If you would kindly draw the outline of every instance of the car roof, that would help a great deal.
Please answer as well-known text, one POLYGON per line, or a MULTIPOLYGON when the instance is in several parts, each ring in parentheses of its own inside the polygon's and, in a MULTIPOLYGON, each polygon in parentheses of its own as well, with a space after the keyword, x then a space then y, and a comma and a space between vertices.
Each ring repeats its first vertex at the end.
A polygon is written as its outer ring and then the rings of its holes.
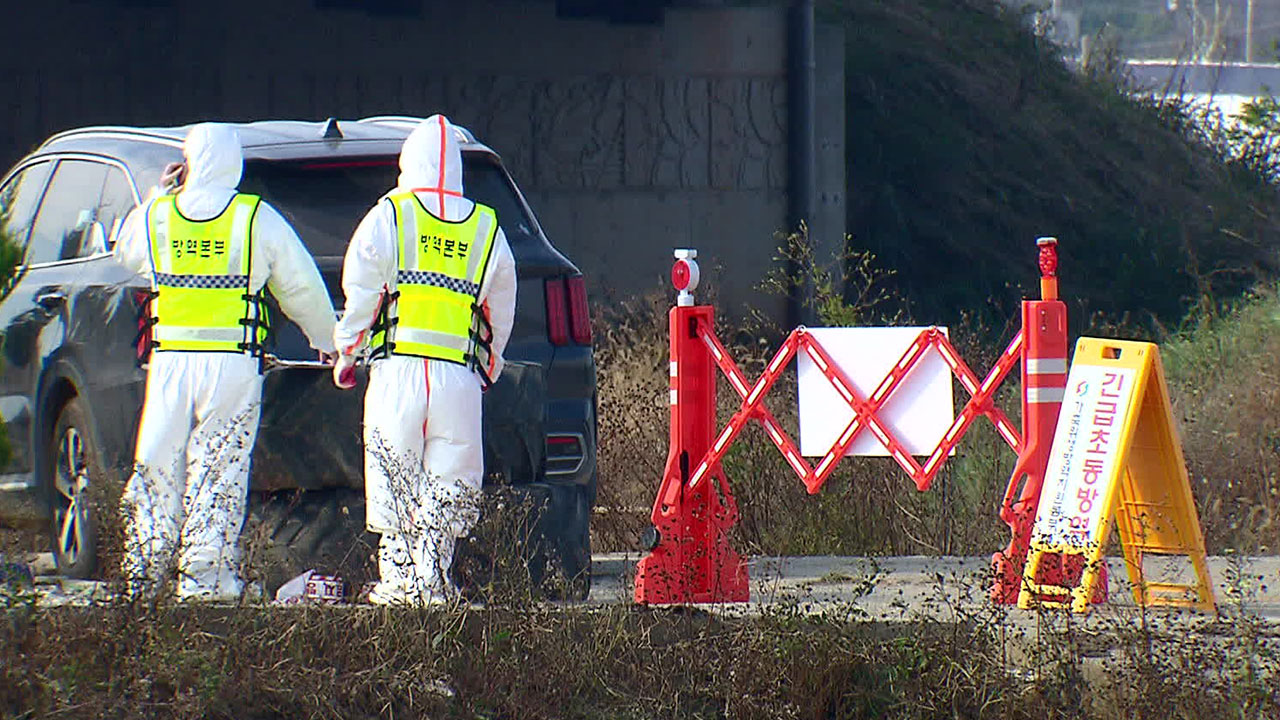
MULTIPOLYGON (((405 138, 424 118, 410 116, 384 115, 351 120, 331 119, 323 121, 289 120, 269 120, 225 123, 238 130, 245 159, 286 159, 318 155, 397 154, 405 138)), ((192 125, 162 127, 95 126, 72 129, 53 135, 38 148, 35 154, 67 151, 130 155, 129 149, 148 146, 152 149, 179 149, 192 125)), ((497 155, 492 149, 479 142, 468 129, 455 125, 463 152, 497 155)))

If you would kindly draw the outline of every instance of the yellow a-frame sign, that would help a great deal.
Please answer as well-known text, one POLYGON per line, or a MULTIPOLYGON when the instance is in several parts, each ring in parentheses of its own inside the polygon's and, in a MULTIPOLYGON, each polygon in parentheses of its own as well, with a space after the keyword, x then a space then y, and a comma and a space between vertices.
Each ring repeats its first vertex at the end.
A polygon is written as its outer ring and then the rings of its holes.
POLYGON ((1169 605, 1213 611, 1215 602, 1206 563, 1204 542, 1172 413, 1158 347, 1151 343, 1080 338, 1076 345, 1037 512, 1018 605, 1070 606, 1074 612, 1086 612, 1097 588, 1112 519, 1117 524, 1136 603, 1144 606, 1169 605), (1184 556, 1191 561, 1195 582, 1160 582, 1144 576, 1143 561, 1147 555, 1184 556), (1077 583, 1074 578, 1046 582, 1045 558, 1051 556, 1085 556, 1084 568, 1077 583))

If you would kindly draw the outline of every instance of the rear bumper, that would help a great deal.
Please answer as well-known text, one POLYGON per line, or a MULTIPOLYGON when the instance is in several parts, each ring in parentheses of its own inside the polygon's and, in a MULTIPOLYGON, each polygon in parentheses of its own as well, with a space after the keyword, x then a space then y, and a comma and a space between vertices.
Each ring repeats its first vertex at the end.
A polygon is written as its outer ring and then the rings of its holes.
MULTIPOLYGON (((362 414, 367 372, 359 368, 357 388, 347 391, 338 390, 329 380, 329 368, 316 365, 284 368, 268 374, 264 387, 263 414, 253 458, 252 489, 259 492, 336 487, 363 488, 362 414)), ((484 436, 486 484, 519 485, 541 481, 594 487, 596 468, 596 428, 593 367, 587 396, 548 400, 548 383, 556 380, 555 373, 547 373, 540 364, 512 361, 494 386, 484 394, 484 436), (574 437, 576 448, 557 446, 549 454, 547 437, 574 437)))

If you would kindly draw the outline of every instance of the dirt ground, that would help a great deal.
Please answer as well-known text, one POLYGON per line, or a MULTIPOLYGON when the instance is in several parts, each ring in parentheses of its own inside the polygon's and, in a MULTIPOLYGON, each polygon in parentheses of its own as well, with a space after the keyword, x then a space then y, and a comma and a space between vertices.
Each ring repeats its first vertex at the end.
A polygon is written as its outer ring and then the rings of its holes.
POLYGON ((11 525, 0 523, 0 555, 9 556, 19 556, 28 555, 35 552, 48 552, 47 539, 38 527, 15 527, 11 525))

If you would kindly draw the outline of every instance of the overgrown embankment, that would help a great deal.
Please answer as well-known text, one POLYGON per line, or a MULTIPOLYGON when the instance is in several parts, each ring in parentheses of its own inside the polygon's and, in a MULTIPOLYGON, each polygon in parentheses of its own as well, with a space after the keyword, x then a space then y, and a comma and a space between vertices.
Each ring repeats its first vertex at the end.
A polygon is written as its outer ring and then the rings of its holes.
POLYGON ((1175 413, 1180 425, 1183 450, 1210 552, 1275 553, 1280 547, 1280 399, 1280 297, 1272 287, 1237 300, 1228 310, 1203 316, 1194 325, 1167 340, 1162 347, 1175 413))
POLYGON ((1022 297, 1036 294, 1032 239, 1043 234, 1061 238, 1063 289, 1079 328, 1093 312, 1153 328, 1153 321, 1174 326, 1203 296, 1235 295, 1277 270, 1280 215, 1275 188, 1265 185, 1246 159, 1232 158, 1225 129, 1191 123, 1182 105, 1132 101, 1111 75, 1091 76, 1066 67, 1057 48, 1028 31, 1025 17, 991 0, 847 0, 824 4, 825 16, 845 29, 849 227, 854 248, 871 250, 896 277, 923 322, 952 323, 962 311, 983 312, 1002 323, 1022 297))
MULTIPOLYGON (((1280 399, 1274 306, 1246 305, 1246 315, 1231 321, 1223 309, 1274 277, 1280 258, 1280 201, 1275 184, 1280 107, 1263 101, 1253 121, 1260 135, 1243 134, 1173 98, 1138 101, 1114 75, 1069 69, 1056 49, 1030 31, 1025 17, 990 0, 848 0, 823 4, 824 18, 845 28, 850 247, 843 294, 822 291, 833 286, 814 257, 791 265, 817 277, 822 324, 946 324, 967 361, 981 374, 1013 334, 1019 299, 1039 295, 1033 238, 1049 234, 1060 237, 1062 290, 1069 307, 1071 333, 1169 342, 1172 393, 1181 417, 1185 449, 1211 552, 1274 550, 1280 542, 1280 427, 1270 411, 1280 399)), ((723 463, 743 510, 734 541, 747 552, 767 554, 982 554, 1003 547, 1009 536, 996 514, 1014 458, 985 420, 978 420, 929 493, 917 493, 891 461, 862 458, 845 460, 820 494, 810 497, 757 427, 746 431, 723 463)), ((654 297, 597 319, 601 432, 601 514, 593 528, 597 549, 634 549, 666 459, 668 403, 665 297, 654 297)), ((777 342, 777 333, 721 325, 720 332, 748 373, 758 371, 777 342)), ((773 394, 772 411, 795 438, 794 375, 787 375, 773 394)), ((997 400, 1012 418, 1019 412, 1015 375, 997 400)), ((738 407, 735 394, 722 384, 721 423, 738 407)))

